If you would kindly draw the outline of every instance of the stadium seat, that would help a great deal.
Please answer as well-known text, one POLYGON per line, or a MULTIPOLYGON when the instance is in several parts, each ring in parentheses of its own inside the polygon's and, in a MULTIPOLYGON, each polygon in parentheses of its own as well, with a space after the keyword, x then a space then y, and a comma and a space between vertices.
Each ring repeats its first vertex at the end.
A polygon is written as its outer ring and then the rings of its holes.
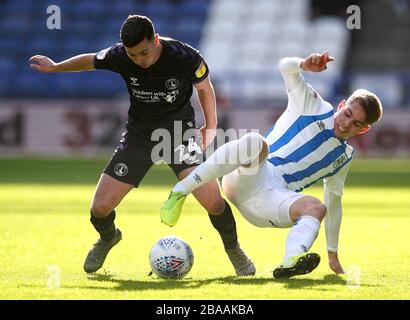
POLYGON ((178 11, 182 16, 187 17, 194 18, 198 21, 202 23, 205 18, 206 18, 208 5, 208 0, 186 0, 180 2, 180 7, 177 8, 178 11))
POLYGON ((77 74, 59 74, 45 75, 30 70, 27 59, 34 54, 43 54, 49 56, 56 61, 60 61, 74 55, 87 52, 96 52, 113 44, 120 41, 119 32, 124 19, 131 14, 146 14, 152 19, 159 33, 164 36, 169 36, 189 43, 197 47, 202 34, 203 23, 208 14, 210 0, 187 0, 183 1, 169 0, 136 1, 132 0, 118 0, 110 2, 89 0, 78 0, 74 1, 56 0, 52 2, 45 0, 28 1, 24 0, 3 1, 0 13, 0 52, 8 54, 0 56, 0 96, 22 93, 21 96, 90 96, 108 96, 112 94, 125 93, 124 85, 119 77, 115 74, 108 72, 101 78, 101 72, 77 74), (62 30, 50 30, 46 28, 47 7, 52 4, 60 7, 62 16, 62 30), (21 68, 15 68, 15 60, 24 61, 21 68), (14 57, 11 61, 5 59, 9 56, 14 57), (12 78, 10 76, 12 66, 12 78))
POLYGON ((212 2, 210 9, 209 15, 215 19, 222 20, 231 20, 238 21, 245 14, 244 10, 244 6, 245 0, 220 0, 212 2))
POLYGON ((331 41, 340 42, 345 44, 348 37, 348 30, 346 27, 344 20, 336 17, 319 17, 314 22, 314 34, 320 39, 326 41, 326 40, 331 41))
POLYGON ((106 7, 106 11, 107 19, 110 20, 114 21, 114 19, 110 19, 108 15, 109 13, 110 12, 115 14, 115 17, 119 17, 117 16, 120 15, 124 17, 124 19, 129 15, 135 14, 139 14, 138 9, 138 8, 142 6, 138 4, 138 1, 130 0, 123 0, 119 1, 113 1, 111 5, 106 7))
POLYGON ((309 20, 309 1, 291 0, 254 0, 250 7, 249 2, 240 0, 219 0, 211 3, 200 46, 210 62, 215 63, 214 69, 219 72, 230 71, 239 71, 234 81, 244 80, 247 96, 265 94, 270 98, 277 93, 280 100, 284 97, 281 90, 270 89, 268 92, 264 82, 269 81, 266 66, 273 65, 272 73, 278 71, 276 66, 280 58, 287 56, 298 56, 305 57, 310 53, 319 51, 324 48, 338 57, 328 70, 325 82, 319 82, 319 86, 327 86, 324 90, 326 94, 333 91, 334 84, 340 77, 347 45, 348 36, 346 28, 338 18, 320 18, 312 24, 309 20), (225 45, 221 40, 221 33, 226 41, 225 45), (247 83, 256 80, 256 84, 247 83), (265 88, 261 90, 253 88, 265 88))
POLYGON ((222 38, 228 41, 234 40, 237 36, 241 37, 235 21, 229 20, 216 20, 214 21, 208 21, 207 25, 203 29, 203 35, 202 40, 203 42, 212 41, 218 41, 222 38))
POLYGON ((280 14, 281 9, 281 5, 276 1, 268 1, 258 0, 253 2, 253 4, 250 9, 250 16, 252 17, 253 21, 267 21, 271 23, 273 23, 275 19, 274 18, 278 15, 280 14))
POLYGON ((245 31, 247 39, 257 38, 266 41, 272 40, 279 36, 279 34, 281 30, 278 28, 272 28, 273 21, 263 20, 252 20, 247 26, 245 31))
POLYGON ((308 33, 308 27, 303 22, 297 21, 292 21, 283 25, 282 29, 282 42, 289 42, 304 43, 305 38, 308 33))
POLYGON ((17 65, 17 61, 12 56, 8 56, 4 54, 1 54, 0 57, 0 94, 7 94, 9 89, 11 86, 10 80, 15 72, 15 69, 17 65))
POLYGON ((204 58, 214 73, 218 74, 222 74, 226 71, 230 69, 235 69, 233 68, 237 67, 232 65, 230 43, 222 40, 218 42, 214 42, 204 47, 200 50, 203 54, 204 58))

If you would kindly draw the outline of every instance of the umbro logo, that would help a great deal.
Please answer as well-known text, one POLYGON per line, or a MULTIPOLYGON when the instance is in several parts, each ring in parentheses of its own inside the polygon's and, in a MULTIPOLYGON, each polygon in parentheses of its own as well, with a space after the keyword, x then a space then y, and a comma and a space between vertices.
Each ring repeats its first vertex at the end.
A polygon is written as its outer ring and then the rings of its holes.
POLYGON ((320 121, 316 122, 320 130, 324 130, 325 128, 325 123, 324 125, 323 121, 319 120, 320 121))
POLYGON ((270 220, 267 221, 274 227, 277 227, 277 224, 270 220))
POLYGON ((196 182, 199 183, 202 181, 201 177, 197 174, 196 173, 193 177, 196 182))

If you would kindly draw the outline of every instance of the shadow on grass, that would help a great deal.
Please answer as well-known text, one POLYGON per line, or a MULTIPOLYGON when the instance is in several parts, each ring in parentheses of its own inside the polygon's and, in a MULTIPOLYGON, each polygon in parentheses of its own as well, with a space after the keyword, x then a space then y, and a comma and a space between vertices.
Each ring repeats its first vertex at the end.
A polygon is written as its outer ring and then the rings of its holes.
MULTIPOLYGON (((207 279, 195 279, 187 278, 179 280, 166 280, 155 278, 151 280, 127 280, 115 278, 115 275, 95 274, 87 276, 89 280, 94 281, 115 283, 117 286, 111 289, 122 291, 164 290, 168 290, 186 288, 197 288, 211 284, 218 284, 218 283, 244 286, 245 285, 262 285, 274 283, 283 284, 286 289, 299 289, 307 287, 312 287, 312 289, 322 290, 327 291, 326 286, 346 286, 348 281, 337 275, 327 275, 322 279, 316 279, 296 278, 276 280, 272 278, 252 277, 241 277, 231 276, 207 279)), ((99 286, 88 286, 85 288, 96 289, 103 289, 99 286)), ((361 286, 368 287, 372 285, 361 284, 361 286)))
MULTIPOLYGON (((325 275, 323 279, 315 279, 295 278, 276 280, 275 281, 279 283, 283 283, 287 289, 299 289, 307 287, 311 287, 311 289, 314 289, 326 291, 327 289, 322 286, 332 286, 336 285, 354 287, 356 284, 349 284, 347 280, 340 276, 335 274, 328 274, 330 275, 325 275)), ((376 285, 372 285, 368 284, 358 283, 356 287, 379 287, 376 285)))

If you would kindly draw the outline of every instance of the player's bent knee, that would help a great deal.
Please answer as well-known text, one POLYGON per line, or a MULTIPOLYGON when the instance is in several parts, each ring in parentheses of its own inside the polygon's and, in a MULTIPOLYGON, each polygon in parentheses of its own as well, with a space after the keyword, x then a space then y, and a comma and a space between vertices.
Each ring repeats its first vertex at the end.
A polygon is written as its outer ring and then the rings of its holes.
POLYGON ((293 221, 299 217, 308 215, 316 218, 320 221, 322 221, 326 214, 327 210, 326 206, 319 200, 313 197, 307 196, 300 199, 293 204, 291 208, 290 214, 293 221))
POLYGON ((223 198, 219 197, 220 198, 209 199, 204 205, 205 208, 209 214, 219 214, 223 212, 225 208, 225 202, 223 198))
POLYGON ((98 218, 104 218, 114 210, 113 206, 111 202, 106 200, 101 200, 101 201, 94 199, 94 200, 91 206, 91 211, 92 215, 98 218))
POLYGON ((243 137, 246 139, 247 145, 247 149, 250 154, 252 158, 256 158, 258 156, 262 149, 264 140, 262 136, 258 133, 254 132, 251 132, 247 134, 243 137))
POLYGON ((327 209, 325 205, 323 204, 318 200, 317 200, 309 206, 307 210, 310 214, 311 215, 315 217, 319 220, 322 221, 324 218, 327 212, 327 209))
POLYGON ((207 197, 200 200, 200 203, 209 214, 218 214, 222 213, 225 209, 225 200, 220 196, 222 195, 218 192, 217 194, 211 194, 207 197))
MULTIPOLYGON (((255 160, 263 156, 263 152, 266 147, 267 149, 267 144, 263 137, 258 133, 254 132, 250 132, 243 136, 242 138, 246 143, 246 152, 247 156, 250 156, 250 163, 251 163, 255 160)), ((249 164, 249 160, 245 162, 248 162, 247 165, 249 165, 249 164)))

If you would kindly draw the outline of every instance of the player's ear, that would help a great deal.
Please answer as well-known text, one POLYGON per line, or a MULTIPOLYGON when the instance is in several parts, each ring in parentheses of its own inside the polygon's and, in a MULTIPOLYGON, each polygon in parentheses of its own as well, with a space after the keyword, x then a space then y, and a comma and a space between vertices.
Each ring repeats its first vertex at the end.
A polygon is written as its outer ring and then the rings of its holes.
POLYGON ((346 101, 344 98, 339 104, 337 108, 337 112, 338 111, 344 107, 346 101))
POLYGON ((371 127, 372 126, 368 125, 364 127, 356 134, 360 135, 358 134, 362 134, 368 131, 368 129, 369 131, 371 127))
POLYGON ((157 32, 154 36, 154 43, 157 47, 159 44, 159 35, 157 32))

